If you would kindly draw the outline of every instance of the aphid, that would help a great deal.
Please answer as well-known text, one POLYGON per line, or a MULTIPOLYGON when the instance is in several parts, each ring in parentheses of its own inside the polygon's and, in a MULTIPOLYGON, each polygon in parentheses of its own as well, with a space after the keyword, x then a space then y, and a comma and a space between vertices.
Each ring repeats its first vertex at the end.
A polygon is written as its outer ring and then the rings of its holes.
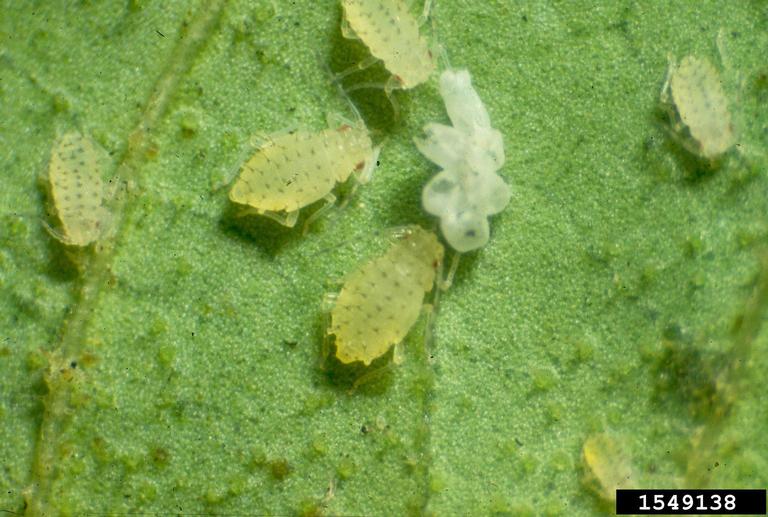
POLYGON ((111 219, 111 214, 103 203, 108 196, 102 177, 106 152, 92 139, 73 130, 60 137, 52 149, 49 165, 48 177, 53 205, 58 215, 61 225, 61 231, 55 230, 45 223, 46 228, 55 237, 67 245, 86 246, 100 238, 111 219))
MULTIPOLYGON (((510 198, 509 188, 496 172, 505 163, 502 134, 492 127, 487 111, 472 85, 469 73, 465 70, 446 70, 440 77, 440 91, 453 126, 431 123, 425 126, 426 139, 414 139, 417 147, 425 156, 444 169, 427 183, 422 194, 422 202, 426 211, 440 218, 441 231, 449 244, 457 251, 461 253, 480 248, 487 243, 489 236, 488 216, 498 213, 506 207, 510 198)), ((450 271, 455 271, 457 264, 455 260, 450 271)))
POLYGON ((598 433, 590 436, 585 440, 582 451, 583 460, 586 469, 585 484, 602 498, 610 502, 615 501, 615 489, 620 488, 632 488, 634 484, 631 465, 628 457, 621 445, 616 439, 605 433, 598 433))
POLYGON ((294 226, 300 209, 321 199, 327 203, 308 218, 305 227, 333 205, 336 199, 332 191, 336 183, 345 182, 354 171, 358 185, 366 183, 370 178, 377 162, 379 147, 374 148, 368 133, 364 127, 344 123, 335 129, 331 128, 316 132, 297 131, 271 139, 243 164, 229 194, 231 201, 248 206, 240 215, 254 213, 267 216, 288 227, 294 226))
POLYGON ((718 71, 708 60, 687 55, 677 66, 671 58, 661 97, 662 102, 669 106, 674 129, 679 132, 686 126, 693 142, 682 140, 683 144, 692 152, 712 160, 729 150, 735 143, 735 135, 727 100, 718 71))
POLYGON ((435 234, 416 226, 409 226, 400 232, 399 238, 385 254, 369 262, 348 276, 342 289, 336 298, 327 335, 335 334, 336 356, 343 363, 361 362, 366 366, 403 340, 418 318, 425 293, 430 292, 435 283, 436 271, 442 261, 444 251, 435 234))
MULTIPOLYGON (((436 60, 426 41, 419 33, 419 24, 410 12, 405 2, 401 0, 341 0, 345 15, 342 21, 342 34, 349 39, 360 39, 370 50, 372 57, 349 71, 341 74, 342 76, 356 69, 362 69, 380 60, 392 76, 384 87, 388 95, 395 89, 410 89, 426 81, 436 68, 436 60)), ((425 5, 424 12, 429 12, 429 0, 425 5)))

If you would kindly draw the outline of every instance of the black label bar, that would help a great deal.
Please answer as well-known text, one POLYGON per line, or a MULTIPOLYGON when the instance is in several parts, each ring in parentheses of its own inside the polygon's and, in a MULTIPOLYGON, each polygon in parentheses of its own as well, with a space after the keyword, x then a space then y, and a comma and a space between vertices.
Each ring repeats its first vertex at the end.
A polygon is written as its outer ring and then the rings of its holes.
POLYGON ((721 489, 705 490, 639 489, 616 489, 616 515, 636 514, 657 515, 665 514, 670 515, 701 514, 706 515, 736 515, 755 514, 762 515, 766 514, 766 489, 721 489))

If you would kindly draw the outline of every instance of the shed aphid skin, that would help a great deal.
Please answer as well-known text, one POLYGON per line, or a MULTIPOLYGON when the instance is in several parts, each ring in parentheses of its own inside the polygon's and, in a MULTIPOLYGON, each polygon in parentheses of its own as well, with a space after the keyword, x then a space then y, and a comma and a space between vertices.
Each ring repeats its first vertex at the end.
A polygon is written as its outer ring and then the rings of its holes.
POLYGON ((374 148, 367 130, 362 123, 354 124, 343 122, 337 126, 317 132, 297 131, 271 139, 243 164, 229 194, 230 201, 247 206, 239 215, 256 214, 267 216, 288 227, 294 226, 300 209, 324 198, 326 204, 311 215, 307 220, 305 228, 333 205, 336 199, 332 191, 336 183, 345 182, 354 172, 356 184, 363 184, 369 181, 377 162, 380 147, 374 148))
POLYGON ((103 204, 109 195, 102 178, 106 152, 91 138, 75 131, 70 131, 61 136, 53 146, 49 164, 48 177, 53 205, 61 222, 61 231, 55 230, 44 222, 46 229, 56 238, 68 245, 84 247, 100 239, 111 220, 111 214, 103 204))
MULTIPOLYGON (((344 13, 341 27, 344 37, 361 40, 369 49, 372 56, 354 67, 338 75, 340 78, 380 61, 392 75, 384 86, 385 91, 389 97, 394 89, 409 89, 426 82, 436 68, 436 59, 426 40, 419 32, 419 21, 411 14, 405 0, 341 0, 344 13)), ((432 0, 426 0, 422 17, 426 19, 432 0)))
POLYGON ((433 289, 438 269, 443 259, 444 251, 435 234, 416 226, 408 226, 399 232, 399 237, 385 254, 370 261, 348 276, 342 289, 335 299, 327 335, 335 335, 336 355, 340 362, 348 364, 359 361, 367 366, 403 340, 417 320, 422 308, 424 295, 433 289))
POLYGON ((726 97, 718 71, 707 59, 687 55, 678 66, 671 57, 666 79, 661 92, 661 102, 670 107, 670 113, 673 128, 679 135, 684 127, 688 129, 690 140, 681 139, 681 143, 691 152, 710 160, 715 160, 731 148, 737 142, 726 97))
POLYGON ((588 437, 583 444, 582 455, 585 471, 584 483, 606 502, 615 502, 615 492, 617 488, 631 488, 635 486, 630 460, 621 443, 607 433, 597 433, 588 437))
POLYGON ((444 169, 463 169, 468 168, 483 173, 495 172, 503 166, 505 159, 502 134, 491 126, 490 119, 486 109, 472 85, 469 71, 463 70, 447 70, 442 73, 440 79, 440 93, 453 126, 448 126, 437 123, 429 123, 424 128, 426 139, 413 139, 419 151, 432 161, 444 169))
MULTIPOLYGON (((414 139, 417 147, 426 157, 444 169, 427 183, 422 193, 422 203, 427 212, 440 218, 441 231, 447 242, 460 254, 485 246, 489 238, 489 227, 487 217, 503 210, 510 201, 510 189, 497 173, 505 161, 502 134, 491 126, 490 118, 485 107, 472 86, 469 72, 465 70, 446 70, 440 75, 440 91, 453 126, 431 123, 425 126, 426 139, 414 139)), ((454 271, 458 264, 455 260, 450 271, 454 271)))

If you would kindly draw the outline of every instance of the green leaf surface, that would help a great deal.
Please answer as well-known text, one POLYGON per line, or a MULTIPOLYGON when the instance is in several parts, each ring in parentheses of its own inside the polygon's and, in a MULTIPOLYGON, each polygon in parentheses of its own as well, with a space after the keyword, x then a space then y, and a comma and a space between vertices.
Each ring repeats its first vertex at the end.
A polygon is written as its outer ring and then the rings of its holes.
MULTIPOLYGON (((436 1, 425 32, 444 47, 454 68, 466 67, 506 143, 505 177, 515 193, 508 209, 492 219, 492 239, 486 247, 463 258, 454 286, 440 297, 432 342, 425 346, 423 317, 406 340, 405 362, 350 393, 355 368, 322 367, 323 294, 338 289, 334 281, 384 250, 386 229, 412 223, 437 227, 420 208, 420 187, 437 171, 411 144, 425 122, 447 121, 435 80, 397 95, 402 117, 395 121, 383 92, 369 89, 351 93, 383 149, 374 179, 345 206, 301 236, 300 224, 293 231, 256 217, 237 218, 220 185, 241 163, 249 136, 296 127, 322 129, 328 112, 350 113, 323 67, 339 71, 369 55, 362 43, 341 38, 338 3, 301 1, 97 2, 86 1, 4 2, 0 6, 0 207, 0 509, 33 515, 82 515, 90 513, 285 514, 595 515, 608 511, 581 457, 587 438, 604 432, 621 444, 636 487, 760 487, 768 485, 768 413, 761 382, 768 365, 762 322, 768 283, 763 247, 768 236, 766 162, 768 135, 768 13, 763 2, 570 2, 436 1), (115 225, 102 244, 82 251, 66 248, 48 235, 44 173, 54 138, 70 128, 87 132, 109 152, 122 187, 114 201, 115 225), (720 70, 740 144, 715 168, 692 157, 669 133, 658 98, 669 61, 690 54, 706 57, 720 70)), ((386 79, 386 71, 376 67, 345 79, 345 85, 386 79)))

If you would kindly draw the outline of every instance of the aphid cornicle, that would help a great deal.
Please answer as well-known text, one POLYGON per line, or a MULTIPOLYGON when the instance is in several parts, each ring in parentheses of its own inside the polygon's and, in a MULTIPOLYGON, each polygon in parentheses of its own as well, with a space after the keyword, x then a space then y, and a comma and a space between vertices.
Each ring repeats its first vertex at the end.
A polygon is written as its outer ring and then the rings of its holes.
POLYGON ((48 177, 53 205, 61 222, 61 231, 57 231, 44 222, 46 229, 55 237, 68 245, 84 247, 99 239, 102 235, 111 218, 111 214, 104 205, 107 194, 102 177, 106 152, 90 138, 72 130, 61 136, 53 146, 49 164, 48 177))
MULTIPOLYGON (((359 69, 380 60, 392 75, 384 89, 388 92, 397 89, 410 89, 426 81, 436 68, 436 60, 425 39, 420 35, 418 22, 410 12, 405 2, 401 0, 340 0, 344 10, 344 18, 342 22, 342 32, 345 37, 360 39, 369 49, 373 58, 360 65, 359 69)), ((425 6, 425 13, 429 8, 429 2, 425 6)))
POLYGON ((400 232, 400 236, 385 254, 372 260, 348 276, 331 312, 331 322, 326 334, 335 335, 336 357, 343 363, 361 362, 366 366, 403 340, 418 318, 425 293, 431 291, 435 283, 437 269, 442 261, 444 251, 435 234, 416 226, 408 226, 400 232))
POLYGON ((254 213, 267 216, 290 228, 295 224, 300 209, 324 198, 327 204, 315 212, 307 221, 307 225, 332 206, 336 199, 331 191, 337 183, 345 182, 354 171, 357 183, 362 184, 369 180, 376 165, 379 148, 374 148, 366 128, 345 124, 317 132, 297 131, 271 139, 243 164, 229 194, 231 201, 248 206, 240 215, 254 213))
POLYGON ((682 141, 690 151, 712 161, 730 149, 735 143, 735 135, 727 100, 718 71, 708 60, 688 55, 678 65, 671 59, 661 96, 662 102, 670 107, 673 128, 679 132, 683 126, 687 127, 693 142, 682 141))

